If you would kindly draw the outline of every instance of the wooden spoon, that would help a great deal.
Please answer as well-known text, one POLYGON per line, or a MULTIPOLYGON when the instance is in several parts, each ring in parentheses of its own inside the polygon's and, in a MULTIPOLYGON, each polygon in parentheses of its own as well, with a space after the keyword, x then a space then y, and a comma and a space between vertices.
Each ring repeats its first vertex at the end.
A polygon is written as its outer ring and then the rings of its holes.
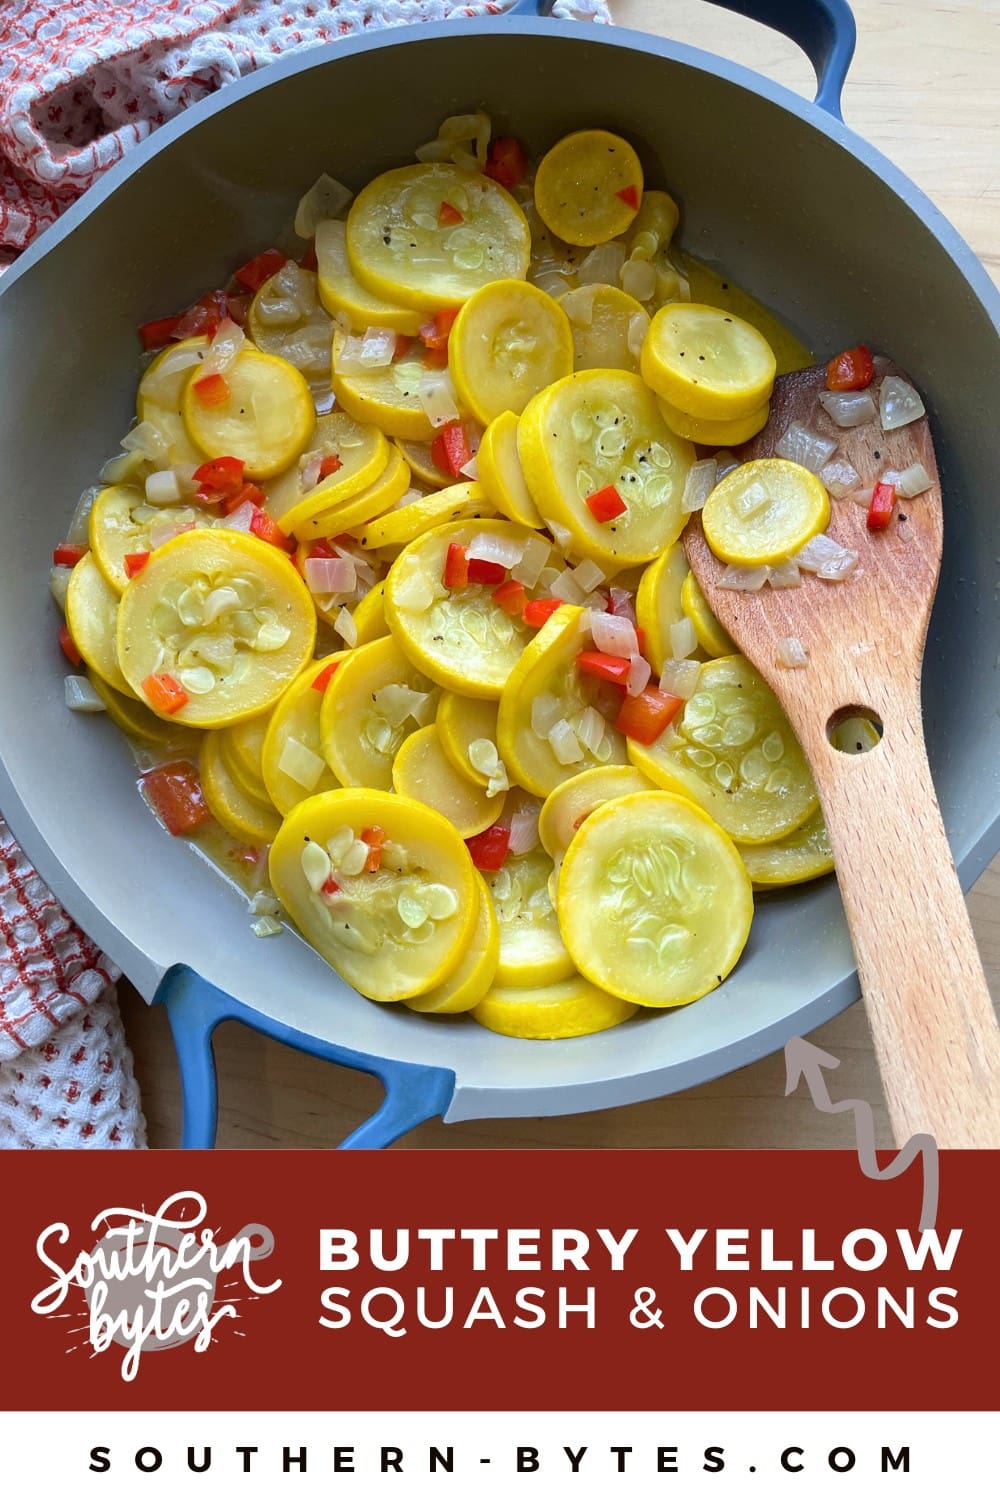
MULTIPOLYGON (((828 535, 860 555, 858 569, 845 582, 831 583, 803 574, 801 587, 746 594, 716 587, 724 566, 710 551, 697 514, 684 535, 688 560, 713 612, 777 695, 811 764, 827 824, 896 1142, 929 1131, 941 1147, 1000 1147, 1000 1034, 929 772, 921 720, 920 671, 942 551, 942 500, 935 457, 926 417, 885 434, 877 421, 847 431, 836 427, 817 401, 827 372, 818 366, 778 378, 766 429, 736 453, 741 460, 768 456, 794 419, 838 441, 838 451, 870 486, 886 469, 902 470, 919 460, 935 482, 924 495, 898 502, 888 530, 868 532, 865 509, 850 498, 833 500, 828 535), (883 725, 881 742, 865 754, 841 754, 828 741, 828 726, 857 710, 883 725), (776 665, 779 641, 796 636, 809 652, 805 668, 789 669, 776 665)), ((879 359, 872 395, 886 376, 903 372, 879 359)))

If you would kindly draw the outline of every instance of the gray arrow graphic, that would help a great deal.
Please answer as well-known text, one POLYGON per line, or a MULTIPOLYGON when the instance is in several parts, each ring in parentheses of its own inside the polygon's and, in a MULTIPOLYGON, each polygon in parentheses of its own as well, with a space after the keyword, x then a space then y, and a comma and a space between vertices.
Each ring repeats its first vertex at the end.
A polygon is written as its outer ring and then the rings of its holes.
POLYGON ((792 1037, 785 1046, 786 1074, 786 1097, 794 1092, 801 1078, 805 1080, 815 1106, 822 1112, 833 1114, 854 1112, 859 1163, 865 1175, 874 1180, 890 1180, 903 1174, 918 1157, 922 1157, 923 1191, 919 1229, 933 1229, 936 1221, 939 1197, 939 1157, 935 1138, 928 1134, 916 1134, 905 1143, 886 1167, 880 1167, 876 1155, 874 1118, 872 1108, 866 1100, 856 1099, 833 1102, 830 1098, 823 1069, 839 1068, 840 1060, 801 1037, 792 1037))

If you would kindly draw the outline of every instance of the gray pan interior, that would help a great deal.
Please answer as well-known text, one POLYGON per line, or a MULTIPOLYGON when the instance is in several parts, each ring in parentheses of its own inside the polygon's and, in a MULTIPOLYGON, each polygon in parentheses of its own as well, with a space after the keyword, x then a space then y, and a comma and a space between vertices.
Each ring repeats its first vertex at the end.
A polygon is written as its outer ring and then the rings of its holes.
POLYGON ((852 959, 834 881, 762 901, 745 958, 723 988, 690 1008, 642 1019, 598 1037, 538 1045, 497 1037, 466 1021, 441 1024, 357 998, 293 935, 262 943, 250 935, 245 904, 183 845, 164 836, 133 793, 130 757, 111 724, 65 713, 46 569, 74 501, 130 421, 136 378, 136 324, 189 302, 288 223, 298 196, 323 169, 357 187, 374 172, 406 160, 446 113, 484 104, 500 126, 542 147, 567 129, 597 124, 624 131, 642 148, 650 182, 664 182, 684 204, 683 241, 762 296, 822 352, 865 338, 915 373, 931 410, 947 505, 945 567, 928 643, 924 701, 932 762, 954 852, 968 886, 996 850, 1000 789, 997 668, 1000 657, 1000 525, 996 293, 960 238, 903 176, 837 122, 757 76, 689 49, 630 34, 548 23, 483 21, 364 39, 279 64, 170 124, 120 166, 25 257, 0 291, 0 435, 3 530, 0 599, 0 805, 39 868, 72 912, 116 958, 148 999, 167 968, 182 961, 263 1014, 359 1051, 454 1068, 458 1086, 447 1118, 556 1113, 624 1103, 685 1087, 751 1061, 842 1009, 857 995, 852 959))

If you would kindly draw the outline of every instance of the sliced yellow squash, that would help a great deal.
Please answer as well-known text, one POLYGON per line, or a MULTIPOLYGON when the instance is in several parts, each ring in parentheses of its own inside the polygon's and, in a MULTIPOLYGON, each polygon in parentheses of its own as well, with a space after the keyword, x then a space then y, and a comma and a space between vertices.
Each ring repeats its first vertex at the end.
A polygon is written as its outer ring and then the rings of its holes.
POLYGON ((496 979, 498 985, 518 987, 553 983, 572 974, 574 966, 563 941, 558 920, 550 899, 550 878, 553 873, 553 861, 539 846, 521 856, 508 856, 501 870, 486 873, 499 925, 500 950, 496 979))
POLYGON ((661 672, 665 661, 675 656, 671 646, 671 627, 683 621, 685 613, 682 601, 682 588, 689 571, 683 544, 677 541, 646 567, 641 578, 635 601, 637 623, 645 635, 645 653, 657 672, 661 672))
POLYGON ((483 788, 461 774, 446 754, 436 727, 432 723, 408 736, 396 754, 392 769, 392 783, 397 792, 435 808, 453 824, 464 839, 483 831, 501 816, 505 799, 502 793, 491 799, 483 788))
POLYGON ((710 448, 726 448, 735 447, 748 441, 766 426, 770 413, 770 403, 766 402, 746 416, 720 421, 710 421, 690 416, 662 398, 657 397, 659 409, 670 429, 686 439, 710 448))
POLYGON ((358 496, 383 476, 390 461, 390 447, 382 431, 372 424, 358 421, 344 412, 335 412, 319 419, 311 443, 311 450, 335 460, 339 466, 334 471, 307 490, 303 489, 304 471, 301 464, 292 467, 268 488, 267 511, 287 535, 302 530, 310 519, 358 496))
POLYGON ((710 657, 721 657, 736 654, 736 647, 731 638, 714 616, 693 573, 687 572, 681 587, 681 605, 684 613, 693 625, 699 646, 710 657))
POLYGON ((483 435, 477 456, 479 480, 490 502, 501 515, 518 524, 539 529, 543 523, 526 484, 518 452, 518 415, 508 410, 492 420, 483 435))
POLYGON ((360 422, 372 423, 390 437, 428 443, 435 434, 435 429, 420 399, 420 392, 424 374, 423 364, 417 354, 408 354, 394 360, 389 366, 361 373, 340 373, 336 367, 344 344, 344 334, 334 332, 332 359, 332 388, 341 407, 360 422))
POLYGON ((641 372, 648 385, 673 406, 692 417, 717 422, 748 416, 768 402, 776 372, 775 356, 766 339, 749 322, 719 309, 692 302, 676 302, 660 308, 653 320, 642 349, 641 372))
POLYGON ((625 233, 635 220, 641 201, 644 183, 642 167, 634 148, 623 138, 608 131, 591 129, 573 132, 556 143, 539 162, 534 185, 535 205, 541 218, 552 233, 569 244, 579 246, 596 246, 625 233))
POLYGON ((388 511, 364 526, 353 528, 362 547, 372 551, 388 547, 402 547, 436 528, 449 523, 491 516, 493 510, 480 483, 473 481, 464 481, 424 496, 413 495, 405 504, 388 511))
POLYGON ((286 360, 297 368, 311 384, 327 383, 329 379, 332 319, 319 300, 316 274, 288 262, 284 268, 262 284, 250 303, 247 324, 249 334, 258 349, 286 360))
POLYGON ((329 669, 336 668, 345 657, 346 652, 337 652, 309 665, 280 698, 268 720, 261 753, 261 773, 270 799, 283 816, 308 797, 337 788, 340 784, 324 758, 320 725, 321 711, 325 689, 323 682, 329 669))
POLYGON ((423 1014, 455 1014, 470 1010, 481 1001, 494 981, 499 958, 499 929, 492 899, 481 874, 474 870, 478 902, 475 932, 455 971, 439 986, 422 995, 408 999, 402 1002, 410 1009, 423 1014))
POLYGON ((74 567, 69 580, 66 602, 66 623, 71 636, 88 668, 100 677, 112 688, 128 697, 139 697, 138 688, 131 684, 123 673, 118 652, 117 629, 120 612, 118 595, 108 582, 99 568, 92 552, 87 552, 74 567))
POLYGON ((392 635, 353 649, 338 667, 324 695, 320 723, 323 754, 342 785, 392 790, 392 762, 407 736, 434 718, 438 691, 404 655, 392 635))
POLYGON ((233 838, 257 845, 269 843, 276 835, 281 824, 280 816, 270 803, 248 795, 231 775, 222 752, 219 730, 214 730, 204 737, 200 757, 200 777, 206 801, 214 817, 233 838))
POLYGON ((764 889, 797 884, 825 875, 834 869, 834 859, 828 833, 821 809, 817 808, 801 827, 771 843, 759 845, 737 845, 754 887, 764 889))
POLYGON ((352 528, 360 526, 392 509, 410 488, 410 470, 397 449, 391 445, 388 462, 380 475, 370 484, 351 498, 311 516, 296 525, 294 534, 307 545, 319 539, 337 536, 352 528))
POLYGON ((635 373, 639 371, 639 351, 649 326, 649 315, 638 301, 618 287, 604 284, 590 284, 568 292, 560 300, 560 305, 568 317, 572 334, 575 370, 602 369, 619 369, 635 373))
POLYGON ((150 507, 141 491, 125 485, 106 487, 95 499, 89 518, 89 540, 94 559, 107 582, 120 596, 130 580, 125 561, 127 555, 152 551, 151 532, 164 523, 174 523, 180 531, 186 526, 210 528, 216 521, 198 505, 162 507, 150 507))
POLYGON ((578 973, 559 981, 509 989, 494 984, 472 1012, 472 1018, 491 1031, 507 1036, 537 1040, 563 1039, 593 1034, 613 1027, 632 1017, 638 1009, 635 1005, 595 986, 578 973))
POLYGON ((563 782, 551 792, 544 802, 539 816, 538 833, 542 845, 554 861, 560 861, 578 829, 596 808, 608 801, 634 793, 654 789, 653 783, 634 766, 610 765, 586 770, 563 782))
POLYGON ((229 393, 221 403, 208 405, 199 393, 200 370, 193 371, 184 389, 181 410, 189 436, 200 451, 211 458, 234 455, 244 459, 246 477, 254 481, 273 477, 293 463, 307 446, 315 426, 315 410, 309 386, 300 371, 284 360, 245 346, 222 377, 229 393))
POLYGON ((351 270, 346 243, 346 223, 334 220, 324 220, 317 225, 314 242, 318 268, 318 291, 323 304, 330 314, 346 316, 355 332, 363 333, 370 327, 386 327, 404 335, 416 335, 428 312, 397 306, 372 294, 356 280, 351 270))
POLYGON ((829 491, 818 477, 798 463, 774 458, 753 460, 730 471, 708 496, 702 514, 705 537, 716 556, 733 565, 750 567, 785 562, 811 538, 824 530, 830 519, 829 491))
POLYGON ((550 295, 523 280, 506 279, 481 287, 465 302, 453 326, 448 344, 449 366, 460 405, 486 425, 506 410, 518 414, 536 393, 573 371, 573 338, 566 313, 550 295))
POLYGON ((499 706, 495 700, 467 698, 453 692, 442 692, 435 721, 444 752, 462 775, 482 787, 487 787, 491 780, 507 780, 501 764, 491 772, 481 769, 481 765, 492 765, 492 751, 498 753, 497 715, 499 706))

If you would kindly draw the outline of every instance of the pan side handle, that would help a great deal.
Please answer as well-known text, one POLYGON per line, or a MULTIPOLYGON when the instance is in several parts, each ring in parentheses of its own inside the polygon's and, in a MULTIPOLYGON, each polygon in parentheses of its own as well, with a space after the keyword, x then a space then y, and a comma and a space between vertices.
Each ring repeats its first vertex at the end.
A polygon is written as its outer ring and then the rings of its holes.
MULTIPOLYGON (((758 22, 782 33, 799 46, 809 58, 817 77, 816 104, 838 119, 842 119, 841 97, 856 45, 856 24, 848 0, 709 0, 709 2, 758 22)), ((518 0, 506 15, 544 16, 551 11, 553 0, 518 0)))
POLYGON ((218 1084, 211 1038, 218 1024, 233 1019, 264 1035, 325 1060, 371 1074, 382 1082, 386 1095, 379 1109, 340 1144, 339 1149, 386 1147, 420 1123, 445 1113, 455 1090, 455 1074, 450 1070, 429 1065, 394 1061, 359 1052, 318 1039, 250 1009, 185 966, 177 964, 164 976, 153 1000, 166 1009, 176 1049, 182 1092, 182 1149, 211 1149, 215 1144, 218 1116, 218 1084))

